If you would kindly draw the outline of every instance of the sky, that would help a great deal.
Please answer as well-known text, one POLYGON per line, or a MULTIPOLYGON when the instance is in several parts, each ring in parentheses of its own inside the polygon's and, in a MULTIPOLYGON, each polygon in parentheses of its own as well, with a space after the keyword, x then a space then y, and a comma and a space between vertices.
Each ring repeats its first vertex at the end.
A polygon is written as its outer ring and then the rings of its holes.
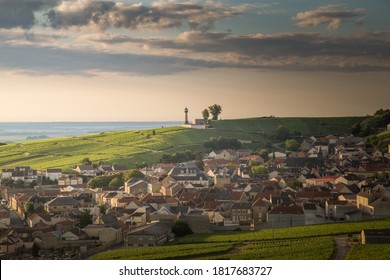
POLYGON ((162 0, 147 1, 45 0, 0 0, 0 95, 1 99, 0 122, 41 121, 175 121, 184 119, 184 108, 188 106, 190 119, 201 118, 201 111, 214 103, 222 107, 221 119, 267 116, 293 117, 366 115, 374 113, 377 109, 390 107, 390 2, 386 0, 303 1, 299 0, 262 1, 162 0))

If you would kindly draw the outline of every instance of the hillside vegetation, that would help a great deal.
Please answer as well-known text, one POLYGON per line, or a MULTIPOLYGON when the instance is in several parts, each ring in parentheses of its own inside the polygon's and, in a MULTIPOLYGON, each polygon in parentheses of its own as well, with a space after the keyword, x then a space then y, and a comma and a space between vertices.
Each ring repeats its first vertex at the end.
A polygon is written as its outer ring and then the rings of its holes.
MULTIPOLYGON (((234 232, 222 234, 193 234, 180 239, 173 245, 160 246, 148 248, 133 248, 107 251, 93 256, 92 259, 99 260, 128 259, 227 259, 258 260, 262 259, 285 260, 303 260, 308 259, 313 260, 330 259, 335 250, 334 236, 360 233, 361 230, 373 227, 377 229, 386 228, 390 228, 390 220, 373 221, 326 224, 276 229, 269 229, 247 232, 234 232)), ((375 248, 370 248, 366 245, 355 245, 349 256, 350 259, 367 259, 378 258, 374 252, 375 248)), ((383 250, 388 258, 388 247, 383 250)))
POLYGON ((162 128, 151 130, 109 132, 76 137, 42 140, 10 144, 0 147, 0 167, 12 167, 20 165, 27 165, 39 170, 56 167, 68 170, 81 162, 83 158, 87 157, 95 163, 102 161, 133 167, 143 162, 150 163, 158 162, 163 154, 171 154, 188 150, 193 151, 206 151, 203 144, 212 137, 219 137, 232 138, 252 141, 252 143, 243 145, 242 148, 259 149, 270 145, 269 137, 274 133, 278 125, 285 125, 291 133, 297 133, 305 135, 349 134, 353 124, 361 121, 364 117, 345 117, 341 118, 258 118, 233 120, 213 121, 212 125, 215 129, 205 130, 186 129, 179 127, 162 128))

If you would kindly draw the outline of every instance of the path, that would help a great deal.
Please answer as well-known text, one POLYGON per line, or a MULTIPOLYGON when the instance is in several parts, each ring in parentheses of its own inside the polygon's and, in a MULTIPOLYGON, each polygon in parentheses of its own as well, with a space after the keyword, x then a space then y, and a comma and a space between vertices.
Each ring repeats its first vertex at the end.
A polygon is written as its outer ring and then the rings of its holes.
POLYGON ((336 247, 334 252, 331 257, 331 260, 341 260, 345 259, 348 253, 351 248, 350 241, 349 243, 349 238, 346 236, 337 236, 339 237, 334 237, 335 245, 336 247))

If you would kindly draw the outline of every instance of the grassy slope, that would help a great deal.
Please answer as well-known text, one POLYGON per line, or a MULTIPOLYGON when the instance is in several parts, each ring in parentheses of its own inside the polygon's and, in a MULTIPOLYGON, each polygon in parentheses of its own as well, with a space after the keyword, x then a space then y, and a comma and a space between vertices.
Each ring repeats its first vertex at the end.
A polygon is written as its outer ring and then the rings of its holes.
POLYGON ((217 121, 212 123, 216 130, 204 130, 184 129, 180 127, 175 127, 155 129, 156 134, 152 136, 152 130, 111 132, 67 138, 44 140, 11 144, 0 147, 0 167, 12 167, 18 165, 29 165, 38 170, 55 167, 69 169, 76 164, 80 163, 83 158, 88 157, 94 162, 103 161, 127 165, 132 167, 139 163, 144 162, 150 163, 158 161, 165 152, 171 154, 175 152, 188 150, 193 151, 204 151, 203 143, 211 137, 222 136, 228 138, 234 138, 254 141, 242 148, 261 148, 266 141, 266 134, 273 133, 279 124, 287 126, 291 132, 298 131, 305 135, 345 134, 349 132, 350 126, 363 118, 357 117, 347 117, 345 118, 261 118, 217 121))
POLYGON ((353 245, 353 246, 346 259, 351 260, 389 260, 390 258, 390 244, 364 244, 366 245, 358 244, 353 245))
POLYGON ((212 123, 218 130, 242 130, 250 132, 273 133, 278 126, 281 125, 288 127, 291 133, 296 131, 305 136, 318 135, 329 135, 327 134, 341 135, 349 132, 352 126, 358 122, 366 118, 364 117, 331 117, 327 118, 256 118, 232 120, 225 120, 212 123))
MULTIPOLYGON (((236 232, 221 234, 198 234, 190 235, 178 240, 177 244, 150 248, 136 248, 116 250, 101 253, 92 257, 92 259, 157 259, 166 257, 172 259, 329 259, 333 253, 334 247, 333 236, 358 233, 365 228, 371 228, 373 225, 372 221, 358 222, 327 224, 286 228, 272 230, 270 229, 247 232, 236 232)), ((361 250, 351 252, 349 258, 371 259, 378 258, 375 254, 363 251, 361 250)), ((390 220, 383 220, 381 221, 375 221, 375 228, 390 228, 390 220)))

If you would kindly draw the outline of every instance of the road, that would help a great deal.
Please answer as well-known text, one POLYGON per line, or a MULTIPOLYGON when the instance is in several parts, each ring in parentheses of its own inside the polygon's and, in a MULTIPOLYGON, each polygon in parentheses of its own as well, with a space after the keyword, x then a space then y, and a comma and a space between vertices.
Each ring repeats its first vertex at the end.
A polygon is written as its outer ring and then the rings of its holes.
POLYGON ((345 259, 348 253, 351 248, 350 242, 348 237, 346 236, 337 236, 339 237, 334 237, 335 245, 336 245, 336 249, 332 256, 331 257, 332 260, 341 260, 345 259))

